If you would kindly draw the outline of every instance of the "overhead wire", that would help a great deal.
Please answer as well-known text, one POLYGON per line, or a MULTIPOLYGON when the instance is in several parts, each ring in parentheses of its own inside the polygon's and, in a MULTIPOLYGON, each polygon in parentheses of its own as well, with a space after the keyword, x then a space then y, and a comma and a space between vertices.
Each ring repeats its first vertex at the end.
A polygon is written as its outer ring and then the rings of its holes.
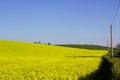
POLYGON ((118 4, 114 15, 111 25, 115 22, 116 17, 120 6, 120 0, 118 0, 118 4))

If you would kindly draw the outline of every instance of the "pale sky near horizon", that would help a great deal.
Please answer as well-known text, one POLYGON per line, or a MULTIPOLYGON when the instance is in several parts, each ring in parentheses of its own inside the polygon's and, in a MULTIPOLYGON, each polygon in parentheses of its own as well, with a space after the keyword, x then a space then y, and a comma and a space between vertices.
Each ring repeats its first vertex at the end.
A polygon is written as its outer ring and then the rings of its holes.
MULTIPOLYGON (((102 45, 106 46, 110 36, 109 33, 109 27, 111 23, 117 7, 118 1, 119 0, 0 0, 0 39, 14 40, 19 41, 24 41, 28 42, 39 41, 43 43, 52 42, 50 43, 57 44, 89 44, 102 45)), ((113 36, 114 46, 118 43, 120 43, 120 8, 119 10, 116 19, 113 25, 113 36)))

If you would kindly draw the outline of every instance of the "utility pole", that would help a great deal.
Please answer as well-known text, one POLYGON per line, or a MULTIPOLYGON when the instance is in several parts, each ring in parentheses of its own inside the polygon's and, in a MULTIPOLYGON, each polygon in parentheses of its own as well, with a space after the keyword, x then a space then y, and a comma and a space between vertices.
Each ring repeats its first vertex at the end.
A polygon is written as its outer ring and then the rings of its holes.
POLYGON ((107 44, 108 54, 110 54, 109 51, 110 53, 109 46, 109 41, 107 39, 107 44))
POLYGON ((110 41, 111 49, 110 48, 111 57, 113 57, 113 40, 112 36, 113 38, 112 33, 112 25, 110 25, 110 39, 111 43, 110 41))

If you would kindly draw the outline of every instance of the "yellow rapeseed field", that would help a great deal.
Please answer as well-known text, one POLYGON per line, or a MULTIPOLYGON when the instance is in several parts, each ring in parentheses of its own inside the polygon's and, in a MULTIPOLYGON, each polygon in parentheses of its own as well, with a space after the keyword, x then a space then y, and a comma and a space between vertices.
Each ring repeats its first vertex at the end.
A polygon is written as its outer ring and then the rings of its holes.
POLYGON ((101 57, 106 54, 106 51, 104 50, 95 50, 79 49, 62 47, 50 45, 38 44, 28 43, 24 42, 20 42, 5 40, 0 40, 0 80, 78 80, 78 78, 85 77, 91 73, 98 69, 99 66, 101 61, 101 57))

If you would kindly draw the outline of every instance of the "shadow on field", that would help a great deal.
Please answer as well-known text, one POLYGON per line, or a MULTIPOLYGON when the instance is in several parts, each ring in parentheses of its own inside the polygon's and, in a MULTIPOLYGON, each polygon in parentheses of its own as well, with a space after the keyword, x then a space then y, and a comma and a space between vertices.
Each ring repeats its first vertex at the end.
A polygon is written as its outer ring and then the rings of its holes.
POLYGON ((68 58, 89 58, 87 57, 96 58, 101 58, 101 56, 65 56, 68 58))
MULTIPOLYGON (((112 80, 113 78, 113 74, 111 69, 113 64, 109 62, 106 58, 103 57, 102 60, 100 67, 99 65, 99 70, 97 70, 94 72, 90 74, 83 78, 81 77, 77 80, 112 80)), ((88 68, 89 68, 89 67, 88 66, 88 68)))

